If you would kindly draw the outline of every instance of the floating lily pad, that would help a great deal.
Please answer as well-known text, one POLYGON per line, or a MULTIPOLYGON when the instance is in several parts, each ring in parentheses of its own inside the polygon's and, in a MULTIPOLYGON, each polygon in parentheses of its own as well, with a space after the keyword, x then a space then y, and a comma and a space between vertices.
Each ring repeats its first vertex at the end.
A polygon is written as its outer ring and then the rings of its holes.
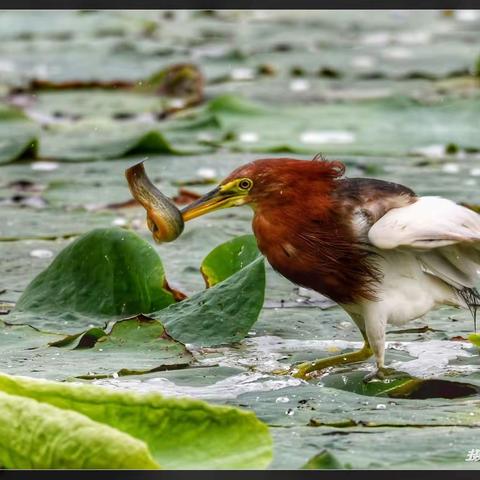
POLYGON ((409 375, 400 373, 394 378, 388 378, 383 381, 373 381, 366 383, 364 380, 365 372, 350 372, 346 374, 337 374, 326 376, 322 383, 326 386, 359 394, 375 397, 406 398, 416 399, 439 398, 461 398, 480 394, 480 387, 469 383, 458 382, 453 380, 435 379, 427 379, 413 378, 409 375))
POLYGON ((64 161, 89 161, 116 158, 128 155, 139 154, 167 153, 180 155, 185 154, 204 153, 212 150, 211 148, 203 146, 193 140, 189 142, 185 135, 181 135, 174 131, 160 130, 153 126, 147 127, 133 123, 129 124, 111 121, 106 121, 102 124, 62 125, 56 126, 55 130, 51 130, 41 138, 40 155, 64 161))
POLYGON ((417 148, 437 144, 444 145, 454 143, 464 148, 480 149, 477 132, 474 126, 480 103, 480 97, 464 99, 452 99, 426 105, 403 97, 374 100, 302 106, 278 107, 257 104, 227 95, 215 99, 209 107, 231 139, 225 142, 225 146, 243 151, 258 152, 285 152, 311 154, 320 151, 327 154, 331 153, 381 155, 405 155, 417 148), (362 122, 352 122, 351 118, 361 118, 362 122))
POLYGON ((46 210, 43 209, 21 208, 10 206, 2 206, 2 222, 0 222, 0 241, 6 242, 10 242, 18 240, 54 240, 73 237, 80 235, 96 227, 110 227, 115 217, 112 213, 104 212, 88 213, 82 210, 79 210, 67 212, 61 209, 54 208, 46 210))
POLYGON ((91 328, 84 332, 66 337, 60 335, 40 332, 27 325, 0 325, 0 346, 4 354, 0 360, 0 369, 15 374, 60 380, 74 377, 88 379, 148 373, 148 372, 186 368, 192 363, 193 357, 184 345, 169 337, 164 328, 159 322, 138 317, 117 322, 109 332, 98 328, 91 328))
POLYGON ((18 323, 28 323, 34 326, 64 331, 78 330, 90 324, 102 326, 109 320, 161 309, 174 302, 172 294, 165 289, 165 279, 163 267, 160 259, 151 245, 132 232, 116 228, 94 230, 77 239, 60 252, 47 269, 40 273, 28 286, 17 303, 12 320, 18 323), (23 317, 23 313, 31 315, 27 322, 23 317))
POLYGON ((211 287, 220 282, 226 279, 249 264, 261 255, 258 249, 254 235, 243 235, 235 238, 220 245, 211 251, 204 259, 201 266, 201 272, 206 282, 207 287, 211 287))
POLYGON ((150 317, 160 320, 165 326, 169 334, 183 343, 192 343, 203 346, 226 344, 238 341, 244 338, 257 319, 264 301, 265 278, 265 270, 263 258, 258 258, 248 265, 223 281, 208 289, 198 293, 189 298, 158 312, 150 313, 150 317))

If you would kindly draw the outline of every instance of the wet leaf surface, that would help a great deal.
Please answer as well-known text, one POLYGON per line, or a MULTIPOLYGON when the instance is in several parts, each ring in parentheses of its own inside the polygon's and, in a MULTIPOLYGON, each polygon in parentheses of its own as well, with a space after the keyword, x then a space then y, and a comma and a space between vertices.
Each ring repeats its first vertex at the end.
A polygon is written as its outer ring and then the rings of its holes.
POLYGON ((163 266, 160 259, 152 247, 135 234, 125 230, 112 228, 94 230, 75 240, 56 256, 53 262, 30 283, 16 304, 15 311, 6 321, 18 323, 27 323, 38 328, 54 331, 77 331, 89 324, 102 326, 111 319, 120 318, 164 308, 174 302, 173 295, 164 288, 165 279, 163 266))
POLYGON ((263 305, 265 284, 264 258, 257 258, 243 268, 219 283, 179 303, 158 312, 150 313, 149 317, 159 319, 173 337, 184 343, 191 343, 201 346, 208 346, 233 343, 242 340, 256 321, 263 305))
POLYGON ((42 380, 17 377, 1 374, 0 379, 1 406, 8 413, 14 413, 12 421, 1 425, 10 439, 13 430, 34 440, 33 446, 42 439, 42 443, 36 452, 29 452, 38 463, 29 464, 18 450, 23 445, 28 449, 32 442, 13 443, 13 455, 5 456, 9 461, 7 466, 25 468, 34 466, 45 467, 44 447, 52 463, 50 468, 69 467, 105 467, 109 457, 96 459, 96 455, 106 449, 111 458, 118 457, 114 464, 119 468, 154 468, 156 461, 163 468, 227 469, 232 468, 265 468, 271 460, 272 441, 266 425, 262 424, 252 413, 229 407, 215 406, 196 400, 185 399, 179 400, 165 398, 158 394, 140 395, 129 392, 116 392, 91 385, 64 384, 42 380), (19 416, 15 404, 25 409, 25 415, 37 416, 37 422, 15 425, 15 421, 19 416), (51 452, 49 442, 45 442, 43 434, 46 428, 63 445, 51 452), (77 440, 84 449, 80 453, 74 448, 77 440), (68 420, 78 427, 73 429, 68 428, 68 420), (98 447, 90 451, 92 444, 98 447), (65 441, 74 435, 73 440, 65 441), (29 432, 28 426, 34 426, 29 432))
POLYGON ((184 345, 169 337, 161 323, 141 318, 119 321, 110 329, 91 328, 84 332, 66 337, 62 335, 40 332, 27 325, 12 325, 0 324, 0 341, 2 350, 5 354, 0 361, 2 371, 17 375, 26 375, 62 381, 69 378, 79 378, 90 379, 140 374, 156 371, 185 368, 193 362, 193 357, 184 345))
POLYGON ((237 237, 220 245, 211 251, 204 259, 201 266, 201 272, 205 279, 207 287, 211 287, 224 280, 240 270, 249 264, 261 255, 258 249, 254 235, 246 235, 237 237))

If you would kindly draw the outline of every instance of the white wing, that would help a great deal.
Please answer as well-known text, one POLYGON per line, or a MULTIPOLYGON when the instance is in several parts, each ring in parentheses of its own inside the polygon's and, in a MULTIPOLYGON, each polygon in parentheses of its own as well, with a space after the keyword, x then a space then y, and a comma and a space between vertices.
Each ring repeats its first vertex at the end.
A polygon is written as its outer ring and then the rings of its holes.
POLYGON ((427 272, 432 273, 456 288, 473 287, 480 278, 480 215, 471 210, 446 199, 438 197, 421 197, 415 202, 407 206, 389 210, 386 214, 373 224, 368 233, 369 240, 376 248, 383 249, 408 248, 418 252, 417 256, 427 272))

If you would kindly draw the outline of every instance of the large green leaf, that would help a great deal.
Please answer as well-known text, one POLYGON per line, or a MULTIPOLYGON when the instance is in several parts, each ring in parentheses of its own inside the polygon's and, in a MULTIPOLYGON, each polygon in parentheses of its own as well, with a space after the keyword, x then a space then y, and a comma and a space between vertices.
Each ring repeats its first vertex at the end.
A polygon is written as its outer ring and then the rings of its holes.
POLYGON ((154 469, 160 467, 152 457, 145 442, 104 424, 92 420, 86 416, 71 410, 66 410, 23 396, 11 395, 0 391, 0 409, 2 420, 0 424, 0 466, 10 469, 154 469))
POLYGON ((204 153, 211 151, 211 147, 205 147, 194 141, 188 142, 191 137, 176 131, 164 129, 160 131, 153 126, 148 127, 132 122, 107 121, 92 123, 85 122, 81 124, 67 125, 61 125, 51 129, 40 140, 40 155, 65 161, 86 161, 116 158, 133 154, 151 154, 155 153, 186 154, 204 153))
POLYGON ((220 282, 226 279, 252 262, 260 255, 254 235, 243 235, 235 238, 220 245, 211 251, 204 259, 201 266, 201 272, 206 282, 207 287, 211 287, 220 282))
POLYGON ((169 334, 176 339, 184 343, 193 343, 197 345, 206 346, 225 344, 239 341, 244 338, 257 319, 264 301, 265 279, 265 270, 263 258, 258 258, 248 265, 223 281, 210 288, 165 309, 148 314, 151 318, 159 319, 165 326, 169 334))
POLYGON ((148 446, 152 456, 162 467, 186 469, 264 468, 271 462, 272 450, 272 442, 266 425, 259 421, 253 413, 226 406, 214 406, 198 400, 182 399, 169 399, 156 394, 145 395, 115 391, 92 385, 76 385, 17 377, 0 374, 0 391, 13 395, 30 398, 66 410, 73 410, 88 417, 94 421, 105 424, 145 442, 148 446))
POLYGON ((229 136, 225 146, 243 151, 258 152, 288 152, 310 154, 320 151, 327 154, 340 153, 344 154, 403 155, 411 153, 416 149, 429 146, 454 144, 463 148, 480 149, 480 144, 474 124, 480 107, 480 97, 464 99, 452 99, 426 104, 403 97, 374 100, 314 105, 276 106, 255 104, 247 100, 226 95, 215 99, 209 107, 229 136), (361 118, 361 122, 351 122, 361 118))
POLYGON ((22 322, 22 313, 32 314, 34 321, 29 320, 28 324, 56 329, 68 330, 73 328, 78 329, 90 324, 101 326, 109 319, 124 317, 160 309, 174 302, 173 295, 165 289, 165 278, 162 263, 155 251, 148 243, 132 232, 116 228, 94 230, 77 239, 60 252, 47 269, 40 273, 30 284, 19 299, 14 312, 15 322, 22 322))

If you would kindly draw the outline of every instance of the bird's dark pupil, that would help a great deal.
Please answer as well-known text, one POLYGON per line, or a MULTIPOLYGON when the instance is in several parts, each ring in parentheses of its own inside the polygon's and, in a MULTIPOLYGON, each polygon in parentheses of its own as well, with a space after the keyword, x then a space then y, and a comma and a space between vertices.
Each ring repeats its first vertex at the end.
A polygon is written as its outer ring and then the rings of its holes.
POLYGON ((244 189, 247 189, 249 186, 249 182, 247 181, 243 181, 240 183, 240 187, 244 189))

